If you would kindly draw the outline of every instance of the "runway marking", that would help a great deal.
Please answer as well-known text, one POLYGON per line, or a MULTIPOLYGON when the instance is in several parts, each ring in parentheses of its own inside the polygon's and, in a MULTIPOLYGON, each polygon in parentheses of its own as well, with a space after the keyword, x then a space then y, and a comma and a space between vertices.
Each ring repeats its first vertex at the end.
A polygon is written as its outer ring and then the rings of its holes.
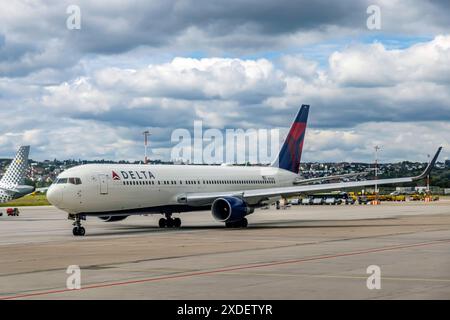
POLYGON ((235 271, 261 268, 299 263, 343 257, 382 252, 403 249, 421 247, 432 245, 450 243, 450 239, 443 239, 434 241, 403 245, 397 245, 350 252, 327 255, 316 256, 305 258, 256 264, 244 265, 206 271, 193 272, 175 275, 163 276, 134 280, 89 285, 77 290, 66 289, 52 290, 25 294, 0 297, 0 300, 5 300, 25 298, 47 295, 93 289, 112 287, 116 286, 136 284, 166 280, 186 278, 204 275, 210 275, 235 271))
MULTIPOLYGON (((248 275, 254 276, 254 275, 258 276, 262 276, 291 277, 298 277, 321 278, 325 278, 348 279, 355 279, 359 280, 363 279, 367 280, 367 276, 347 275, 349 276, 343 275, 326 275, 292 274, 272 273, 268 272, 264 273, 257 273, 251 272, 253 273, 235 272, 227 272, 223 275, 237 275, 250 276, 248 275)), ((416 278, 394 277, 390 277, 382 276, 382 280, 403 281, 408 281, 415 282, 419 281, 428 282, 450 282, 450 279, 423 278, 416 278)))

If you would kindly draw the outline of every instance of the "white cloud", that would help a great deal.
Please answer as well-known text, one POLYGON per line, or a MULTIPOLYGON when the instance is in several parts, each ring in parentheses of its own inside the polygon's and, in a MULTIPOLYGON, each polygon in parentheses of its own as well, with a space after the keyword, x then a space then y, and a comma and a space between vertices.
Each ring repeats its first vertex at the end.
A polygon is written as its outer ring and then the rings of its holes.
POLYGON ((156 97, 166 96, 179 97, 185 99, 232 99, 246 91, 250 97, 259 93, 263 95, 276 94, 283 85, 274 69, 272 63, 265 59, 253 60, 210 58, 201 59, 183 58, 175 58, 171 62, 158 65, 153 65, 137 70, 110 68, 98 71, 95 76, 95 81, 98 86, 107 89, 117 89, 123 92, 134 92, 138 94, 156 97))
POLYGON ((330 68, 330 75, 334 80, 342 85, 359 86, 391 86, 404 81, 428 81, 440 83, 444 82, 448 84, 450 81, 450 35, 442 35, 435 37, 431 42, 420 43, 406 49, 400 50, 387 50, 381 43, 377 43, 369 45, 360 45, 349 48, 341 52, 336 52, 331 55, 329 60, 330 68))
POLYGON ((4 123, 0 137, 0 149, 11 149, 10 139, 35 145, 39 157, 136 158, 141 154, 141 132, 143 128, 152 128, 153 147, 162 155, 167 155, 171 130, 181 127, 191 129, 194 120, 203 120, 205 127, 232 128, 269 128, 289 125, 295 112, 302 103, 311 103, 310 127, 305 145, 305 160, 371 160, 373 142, 385 146, 386 159, 418 158, 418 144, 421 151, 442 144, 448 147, 450 134, 450 88, 449 84, 450 52, 450 36, 444 35, 404 49, 390 50, 380 43, 354 45, 331 54, 328 67, 298 54, 282 55, 279 60, 221 58, 217 57, 200 59, 177 57, 166 62, 124 67, 104 67, 100 64, 81 75, 84 64, 74 69, 77 76, 49 86, 42 78, 46 78, 47 72, 16 79, 0 78, 0 117, 12 120, 4 123))
POLYGON ((450 142, 449 136, 450 130, 450 123, 442 121, 438 122, 397 123, 385 122, 377 122, 360 124, 350 129, 343 129, 339 130, 331 129, 307 130, 303 161, 346 161, 350 162, 359 161, 374 161, 374 146, 381 146, 378 159, 382 162, 413 160, 427 162, 427 154, 433 154, 440 145, 444 147, 440 161, 449 158, 450 142))
POLYGON ((95 114, 110 110, 111 106, 117 101, 117 97, 115 97, 110 93, 103 92, 93 86, 87 78, 79 78, 69 83, 65 82, 57 86, 48 86, 46 89, 47 93, 43 95, 41 101, 43 106, 56 109, 69 114, 74 110, 82 112, 89 112, 95 114))

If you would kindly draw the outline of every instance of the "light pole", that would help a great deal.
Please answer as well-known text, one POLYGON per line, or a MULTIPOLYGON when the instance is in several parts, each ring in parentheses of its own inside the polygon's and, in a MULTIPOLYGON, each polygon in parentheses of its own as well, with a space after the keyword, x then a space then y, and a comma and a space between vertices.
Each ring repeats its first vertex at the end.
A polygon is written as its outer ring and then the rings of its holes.
POLYGON ((378 177, 378 150, 382 149, 377 145, 374 147, 375 151, 375 200, 378 201, 378 187, 377 183, 378 177))
POLYGON ((144 138, 144 164, 147 164, 148 162, 147 152, 148 142, 148 137, 152 134, 147 130, 143 132, 144 138))
MULTIPOLYGON (((431 192, 430 191, 430 176, 428 173, 427 178, 427 193, 431 192)), ((428 159, 428 165, 430 162, 430 154, 427 155, 428 159)))

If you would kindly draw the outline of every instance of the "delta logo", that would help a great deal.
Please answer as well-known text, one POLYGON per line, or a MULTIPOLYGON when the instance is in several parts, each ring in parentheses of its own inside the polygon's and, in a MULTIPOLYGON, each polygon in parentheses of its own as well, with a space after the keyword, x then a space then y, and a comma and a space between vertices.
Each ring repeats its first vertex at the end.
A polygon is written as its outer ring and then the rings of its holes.
POLYGON ((143 171, 120 171, 120 175, 114 171, 112 171, 112 180, 114 180, 118 181, 123 179, 126 180, 140 180, 155 179, 155 177, 151 171, 147 171, 141 170, 143 171))
POLYGON ((121 180, 121 179, 117 173, 113 171, 112 172, 112 179, 115 180, 121 180))

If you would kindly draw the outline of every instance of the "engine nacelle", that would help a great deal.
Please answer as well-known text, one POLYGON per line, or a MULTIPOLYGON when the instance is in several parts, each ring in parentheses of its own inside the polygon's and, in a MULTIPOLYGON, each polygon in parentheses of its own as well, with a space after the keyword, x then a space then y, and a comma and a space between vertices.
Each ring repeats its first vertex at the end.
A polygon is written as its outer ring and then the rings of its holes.
POLYGON ((252 213, 254 209, 248 206, 246 202, 242 199, 237 197, 224 197, 218 198, 212 203, 211 209, 213 217, 217 220, 221 222, 233 222, 242 220, 245 216, 252 213))
POLYGON ((108 216, 98 217, 102 220, 106 222, 115 222, 123 220, 127 218, 128 216, 124 215, 126 216, 108 216))

